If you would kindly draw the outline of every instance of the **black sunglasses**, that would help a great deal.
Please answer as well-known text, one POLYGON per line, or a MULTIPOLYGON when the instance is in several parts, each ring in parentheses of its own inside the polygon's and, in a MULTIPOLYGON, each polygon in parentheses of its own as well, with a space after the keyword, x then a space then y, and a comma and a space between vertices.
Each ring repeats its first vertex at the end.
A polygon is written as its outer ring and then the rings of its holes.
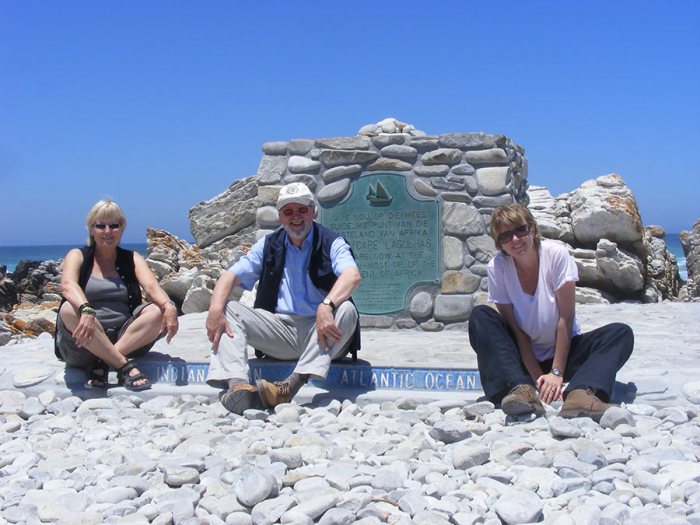
POLYGON ((499 244, 506 244, 512 241, 514 235, 518 238, 522 238, 529 234, 530 230, 530 226, 528 224, 524 224, 515 228, 511 230, 506 231, 499 234, 497 239, 499 244))
POLYGON ((117 223, 111 223, 107 224, 101 223, 97 223, 93 225, 96 229, 103 231, 107 228, 111 230, 117 230, 121 228, 121 224, 117 223))

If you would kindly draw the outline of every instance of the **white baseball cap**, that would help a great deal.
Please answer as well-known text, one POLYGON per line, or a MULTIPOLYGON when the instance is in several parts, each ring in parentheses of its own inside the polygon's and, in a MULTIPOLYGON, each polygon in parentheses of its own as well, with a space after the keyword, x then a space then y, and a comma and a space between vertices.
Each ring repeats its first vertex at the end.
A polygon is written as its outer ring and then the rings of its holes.
POLYGON ((277 208, 278 210, 288 204, 292 203, 304 205, 314 205, 314 199, 313 195, 309 189, 305 184, 298 182, 291 183, 281 188, 277 202, 277 208))

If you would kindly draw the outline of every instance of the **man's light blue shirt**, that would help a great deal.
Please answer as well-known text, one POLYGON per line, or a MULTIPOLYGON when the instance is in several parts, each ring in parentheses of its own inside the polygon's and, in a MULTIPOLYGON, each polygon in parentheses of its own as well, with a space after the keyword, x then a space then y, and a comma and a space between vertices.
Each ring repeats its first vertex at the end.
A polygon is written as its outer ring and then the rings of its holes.
MULTIPOLYGON (((315 316, 318 306, 323 300, 326 294, 315 287, 312 282, 309 275, 309 267, 312 248, 311 232, 304 240, 300 249, 289 241, 289 237, 285 234, 285 241, 286 251, 284 272, 281 280, 276 309, 276 313, 310 316, 315 316)), ((265 236, 256 242, 247 254, 228 269, 240 279, 240 286, 246 290, 251 290, 259 279, 262 267, 265 236)), ((349 245, 342 237, 338 237, 331 245, 331 261, 334 274, 338 277, 346 268, 358 268, 351 254, 349 245)))

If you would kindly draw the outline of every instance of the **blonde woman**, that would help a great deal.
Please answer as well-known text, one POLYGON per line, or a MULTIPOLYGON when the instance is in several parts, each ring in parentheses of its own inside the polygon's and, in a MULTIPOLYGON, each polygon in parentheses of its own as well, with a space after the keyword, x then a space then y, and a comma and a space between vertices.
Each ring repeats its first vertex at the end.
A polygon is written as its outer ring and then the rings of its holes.
POLYGON ((610 406, 609 401, 616 374, 630 356, 635 341, 630 326, 620 323, 612 323, 587 333, 581 333, 575 314, 575 285, 578 278, 577 268, 565 245, 540 237, 535 219, 527 208, 517 203, 493 210, 490 225, 491 233, 499 252, 488 264, 488 282, 489 300, 495 304, 496 310, 484 305, 478 306, 472 312, 469 323, 469 336, 472 347, 476 352, 482 385, 486 396, 500 406, 507 415, 515 416, 528 413, 541 415, 545 412, 543 404, 564 399, 559 416, 570 418, 587 416, 597 421, 610 406))
POLYGON ((166 335, 168 344, 178 329, 177 310, 159 284, 142 256, 135 252, 123 249, 119 246, 126 224, 126 219, 120 207, 113 200, 105 199, 94 204, 87 215, 88 245, 82 248, 70 250, 65 258, 61 282, 63 299, 57 320, 55 352, 58 358, 73 366, 85 368, 88 373, 87 388, 107 388, 109 367, 117 370, 119 381, 129 390, 138 391, 150 388, 151 383, 130 358, 144 355, 161 335, 166 335), (141 287, 152 302, 142 304, 141 287))

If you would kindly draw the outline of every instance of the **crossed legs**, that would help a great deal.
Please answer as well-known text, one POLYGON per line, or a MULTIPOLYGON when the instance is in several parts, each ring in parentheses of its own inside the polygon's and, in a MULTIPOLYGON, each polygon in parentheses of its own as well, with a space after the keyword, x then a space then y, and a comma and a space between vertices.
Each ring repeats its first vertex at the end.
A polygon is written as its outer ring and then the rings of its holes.
MULTIPOLYGON (((162 327, 162 312, 156 305, 150 304, 143 307, 132 321, 128 323, 116 342, 112 342, 98 321, 95 325, 95 331, 91 340, 83 347, 77 347, 71 335, 78 325, 79 315, 69 303, 65 302, 59 310, 59 321, 68 332, 69 339, 62 345, 64 334, 59 340, 59 350, 66 361, 69 365, 87 367, 94 365, 96 360, 100 360, 115 369, 119 369, 127 363, 129 355, 150 345, 160 336, 162 327)), ((128 372, 130 376, 135 376, 140 373, 136 367, 128 372)), ((147 383, 145 379, 136 382, 133 386, 137 387, 147 383)))

